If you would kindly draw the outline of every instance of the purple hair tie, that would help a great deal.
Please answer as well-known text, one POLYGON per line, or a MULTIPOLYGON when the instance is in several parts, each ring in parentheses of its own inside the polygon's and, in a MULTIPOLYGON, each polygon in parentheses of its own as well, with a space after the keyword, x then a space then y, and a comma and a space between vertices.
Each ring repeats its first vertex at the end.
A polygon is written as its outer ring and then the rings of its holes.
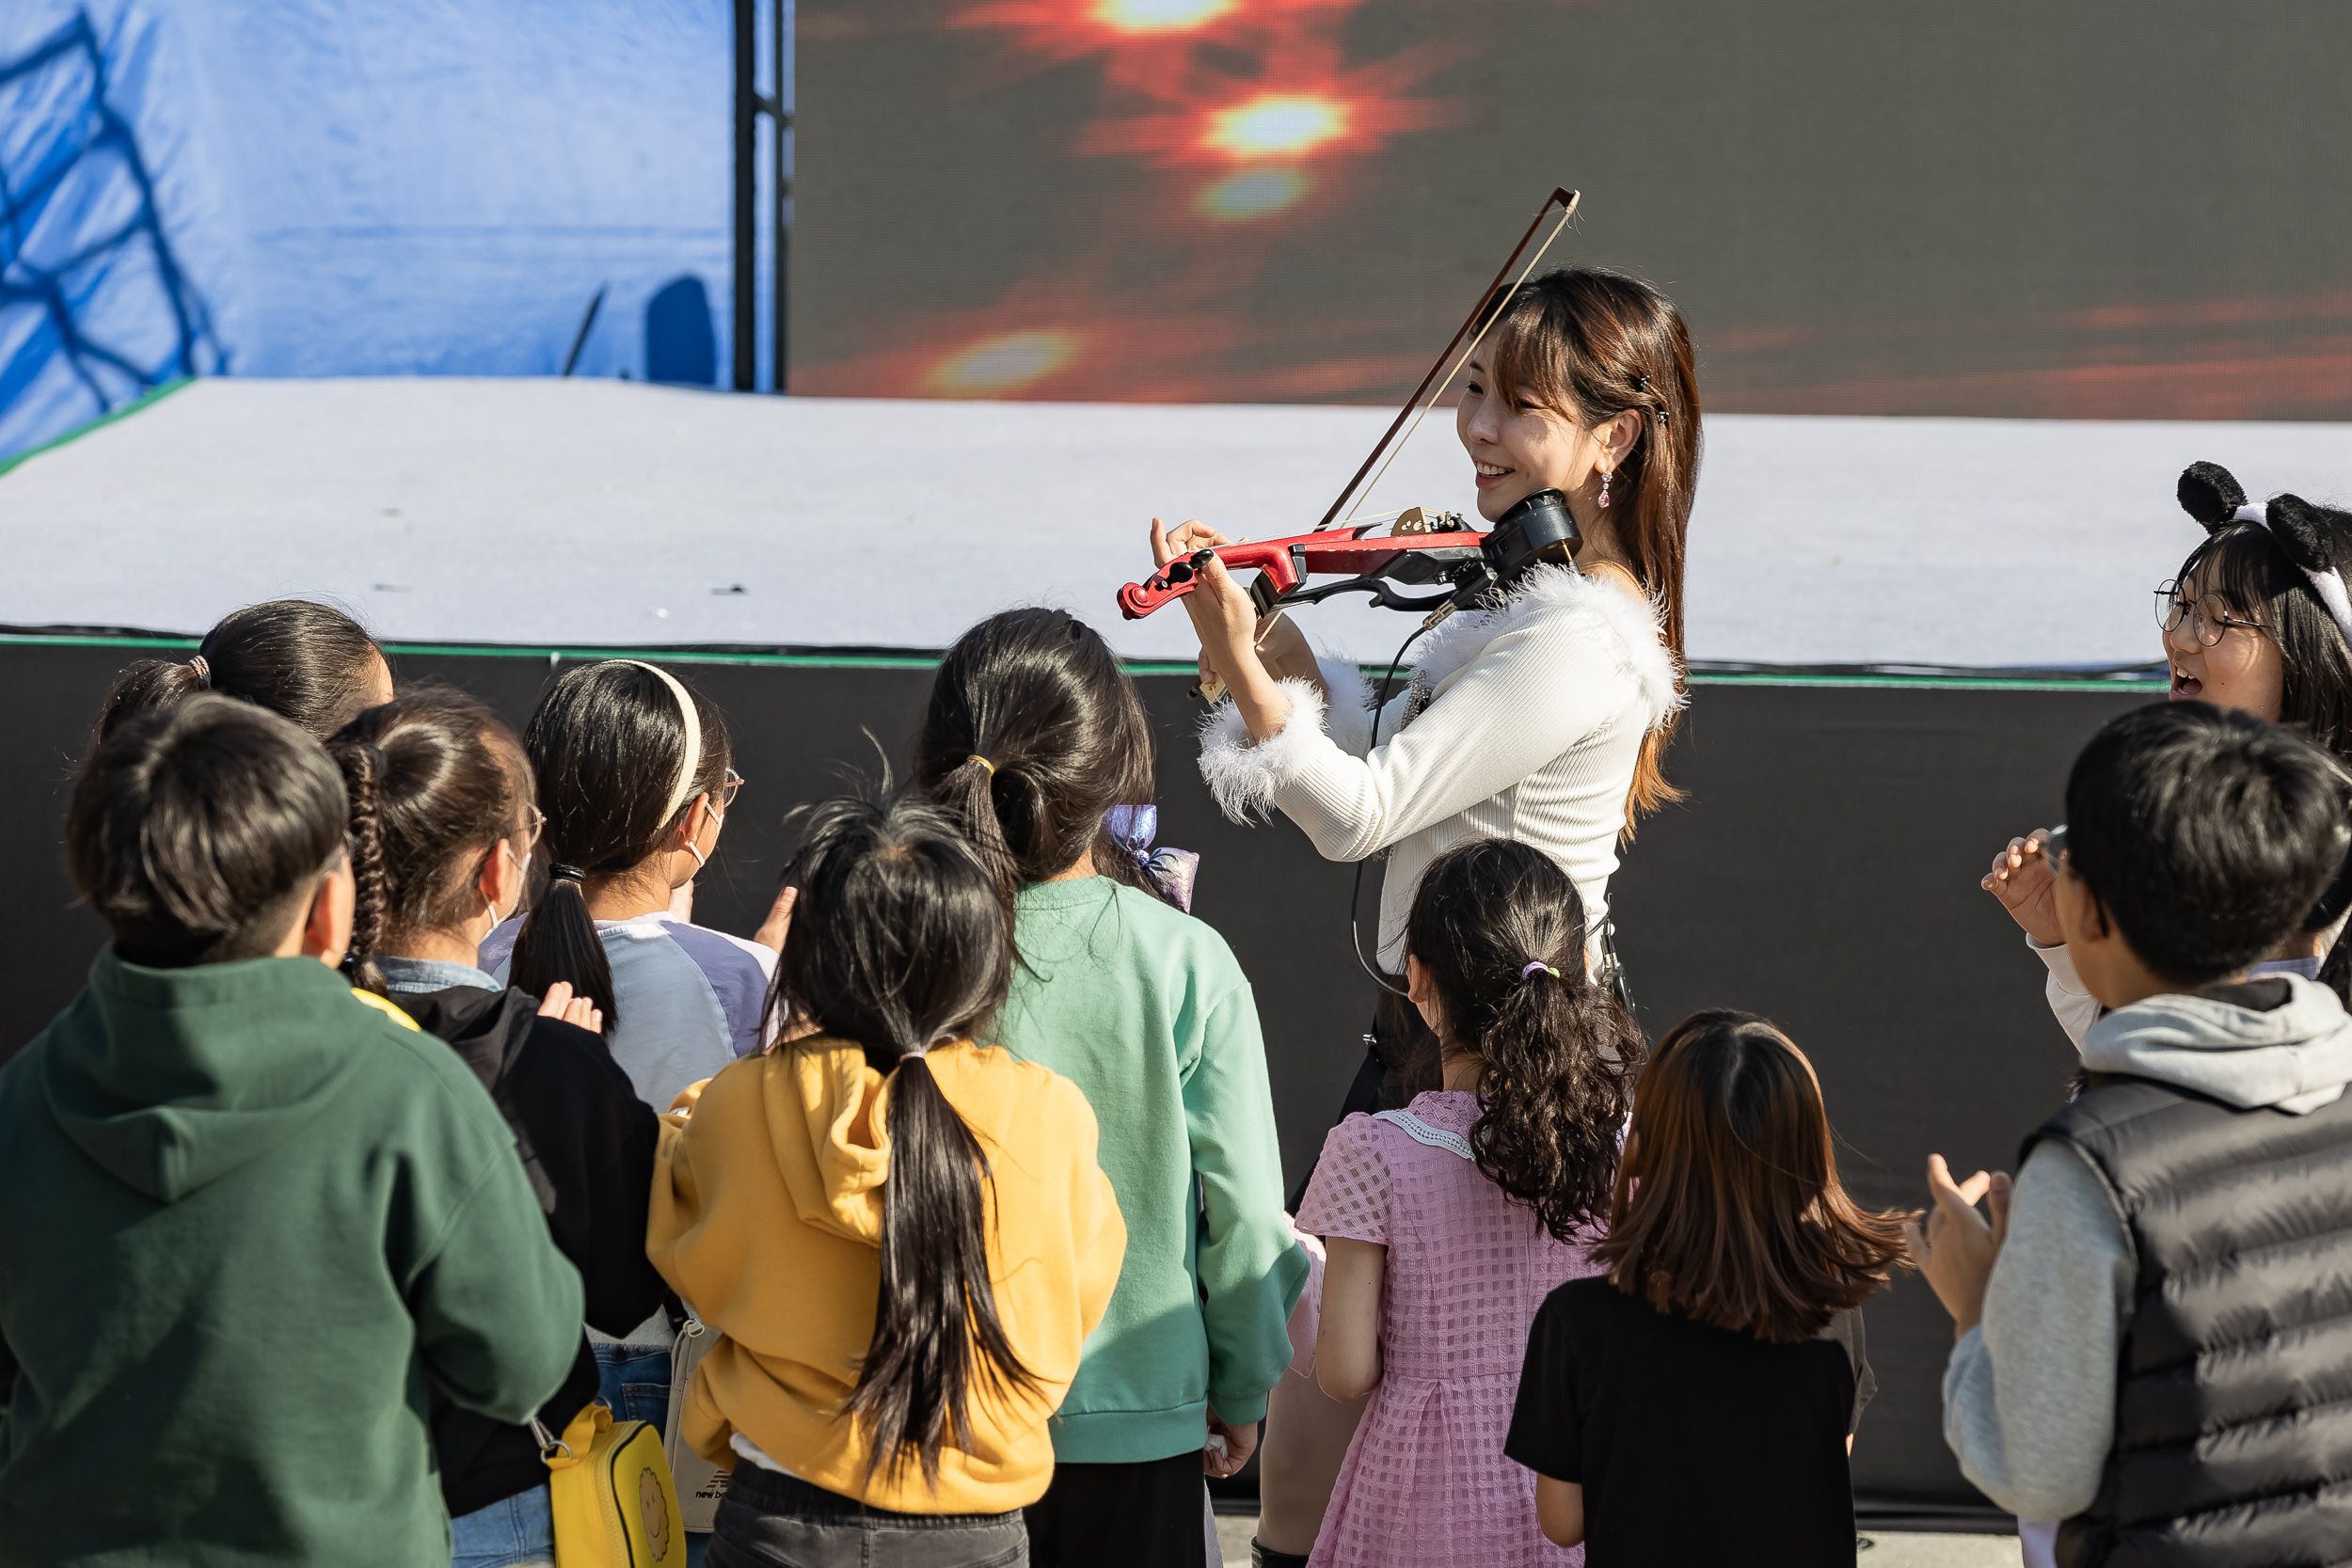
POLYGON ((1540 971, 1550 974, 1555 978, 1560 976, 1560 971, 1555 967, 1537 959, 1525 965, 1520 973, 1519 979, 1524 980, 1540 971))
POLYGON ((1157 823, 1155 805, 1122 805, 1110 808, 1105 815, 1105 828, 1121 851, 1130 857, 1161 900, 1188 914, 1200 859, 1198 852, 1168 847, 1153 848, 1157 823))

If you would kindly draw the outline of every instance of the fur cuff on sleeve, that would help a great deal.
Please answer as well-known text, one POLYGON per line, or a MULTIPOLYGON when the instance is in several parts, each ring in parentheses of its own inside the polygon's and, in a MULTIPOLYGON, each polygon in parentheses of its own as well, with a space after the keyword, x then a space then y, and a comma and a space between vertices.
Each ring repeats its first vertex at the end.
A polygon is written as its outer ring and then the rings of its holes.
POLYGON ((1253 741, 1246 723, 1231 701, 1221 705, 1202 724, 1200 769, 1219 807, 1231 820, 1247 825, 1254 818, 1270 819, 1275 809, 1274 794, 1299 776, 1312 749, 1326 742, 1326 705, 1321 692, 1309 681, 1288 677, 1277 685, 1292 705, 1283 729, 1263 741, 1253 741))

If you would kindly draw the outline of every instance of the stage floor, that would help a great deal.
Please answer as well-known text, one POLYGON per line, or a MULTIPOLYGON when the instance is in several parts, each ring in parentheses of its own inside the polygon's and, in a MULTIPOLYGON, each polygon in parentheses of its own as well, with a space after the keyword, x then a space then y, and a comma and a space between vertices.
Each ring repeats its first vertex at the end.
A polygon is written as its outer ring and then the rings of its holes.
MULTIPOLYGON (((603 381, 380 378, 327 381, 203 380, 0 472, 0 515, 11 558, 0 583, 0 626, 201 631, 232 607, 279 595, 327 596, 393 641, 554 645, 940 649, 981 615, 1021 603, 1055 603, 1089 620, 1129 657, 1190 659, 1194 646, 1181 611, 1121 623, 1115 590, 1149 573, 1147 519, 1198 517, 1261 540, 1311 529, 1391 416, 1362 407, 931 403, 738 396, 603 381)), ((2172 498, 2180 469, 2201 457, 2228 464, 2256 494, 2341 495, 2352 473, 2352 425, 1712 416, 1689 539, 1688 655, 1703 664, 2047 668, 2140 665, 2159 657, 2147 598, 2199 538, 2172 498)), ((1467 461, 1438 408, 1367 500, 1366 515, 1419 503, 1474 515, 1467 461)), ((1341 599, 1301 620, 1327 652, 1385 663, 1409 626, 1398 616, 1341 599)))

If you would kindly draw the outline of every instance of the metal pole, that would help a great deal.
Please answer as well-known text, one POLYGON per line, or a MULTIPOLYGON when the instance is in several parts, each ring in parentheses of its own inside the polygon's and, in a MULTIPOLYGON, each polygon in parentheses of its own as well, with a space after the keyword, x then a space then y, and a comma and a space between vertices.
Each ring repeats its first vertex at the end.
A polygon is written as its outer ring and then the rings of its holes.
POLYGON ((772 91, 775 112, 773 121, 773 277, 772 281, 773 392, 787 393, 788 374, 788 258, 790 168, 787 144, 793 122, 793 93, 789 67, 792 61, 791 36, 795 13, 794 0, 775 0, 772 91))
POLYGON ((755 0, 735 0, 734 242, 733 384, 737 390, 752 391, 755 383, 755 126, 756 122, 755 0))

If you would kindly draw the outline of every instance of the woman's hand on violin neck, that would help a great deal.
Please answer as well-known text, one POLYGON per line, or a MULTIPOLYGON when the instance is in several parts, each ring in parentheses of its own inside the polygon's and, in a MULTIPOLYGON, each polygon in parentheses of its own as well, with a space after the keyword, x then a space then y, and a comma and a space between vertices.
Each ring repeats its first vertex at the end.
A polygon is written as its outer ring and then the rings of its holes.
POLYGON ((1206 548, 1236 542, 1197 520, 1188 520, 1172 530, 1165 529, 1160 518, 1153 517, 1150 527, 1155 567, 1164 567, 1180 557, 1206 548))
POLYGON ((1281 731, 1289 717, 1291 705, 1257 650, 1258 619, 1255 604, 1221 562, 1213 557, 1203 563, 1193 592, 1183 600, 1200 637, 1204 654, 1223 681, 1254 737, 1263 740, 1281 731))

